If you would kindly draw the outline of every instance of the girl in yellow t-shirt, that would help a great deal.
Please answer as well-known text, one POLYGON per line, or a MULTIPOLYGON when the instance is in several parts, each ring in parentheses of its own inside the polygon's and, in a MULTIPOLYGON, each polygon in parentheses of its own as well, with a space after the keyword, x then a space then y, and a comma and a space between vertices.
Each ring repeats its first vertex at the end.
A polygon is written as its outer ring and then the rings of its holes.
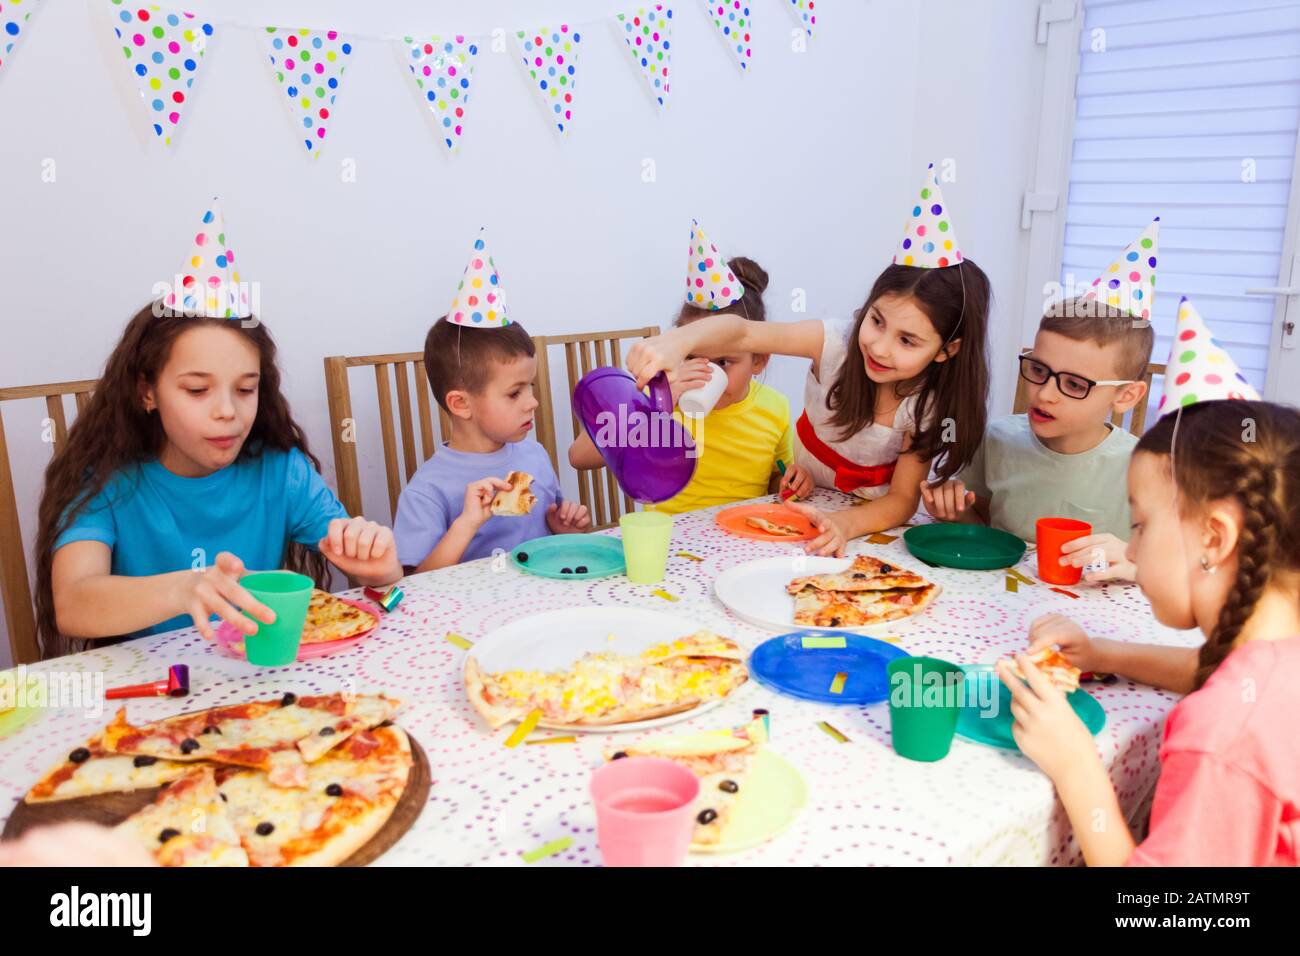
MULTIPOLYGON (((781 392, 756 380, 768 365, 768 355, 726 350, 699 355, 693 354, 675 371, 671 385, 675 403, 686 390, 703 387, 710 380, 709 362, 720 366, 727 375, 727 386, 712 411, 701 419, 674 413, 696 439, 699 454, 693 479, 676 497, 655 506, 655 510, 673 514, 762 496, 774 490, 779 479, 778 460, 790 465, 793 460, 792 437, 788 399, 781 392)), ((740 283, 736 300, 708 311, 694 304, 684 304, 674 324, 678 327, 716 315, 735 314, 753 321, 766 321, 762 295, 768 284, 768 275, 755 261, 738 256, 721 265, 740 283)), ((569 448, 569 462, 576 468, 599 467, 604 461, 591 439, 585 432, 569 448)), ((812 476, 796 472, 788 484, 795 494, 805 496, 812 492, 812 476)))

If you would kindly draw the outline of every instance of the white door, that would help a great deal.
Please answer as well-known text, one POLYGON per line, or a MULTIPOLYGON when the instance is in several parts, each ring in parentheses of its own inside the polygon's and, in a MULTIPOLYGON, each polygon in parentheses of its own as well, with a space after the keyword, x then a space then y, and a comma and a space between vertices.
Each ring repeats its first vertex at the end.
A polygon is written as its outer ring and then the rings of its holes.
POLYGON ((1276 284, 1268 287, 1252 287, 1247 289, 1248 295, 1272 297, 1276 302, 1269 364, 1264 397, 1272 401, 1300 406, 1300 134, 1298 134, 1281 266, 1276 284))

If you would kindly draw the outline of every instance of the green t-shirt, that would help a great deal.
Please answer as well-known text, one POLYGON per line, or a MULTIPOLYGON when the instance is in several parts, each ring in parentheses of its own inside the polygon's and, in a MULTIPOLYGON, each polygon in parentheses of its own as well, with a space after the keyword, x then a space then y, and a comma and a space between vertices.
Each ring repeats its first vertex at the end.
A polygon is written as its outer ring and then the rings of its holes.
POLYGON ((990 501, 990 524, 1032 542, 1035 538, 1035 523, 1039 517, 1068 517, 1091 523, 1095 534, 1110 533, 1126 541, 1131 533, 1126 478, 1128 462, 1138 439, 1127 431, 1111 426, 1110 434, 1094 448, 1075 454, 1060 454, 1049 449, 1033 434, 1026 414, 1019 414, 993 420, 971 464, 958 476, 976 496, 990 501))

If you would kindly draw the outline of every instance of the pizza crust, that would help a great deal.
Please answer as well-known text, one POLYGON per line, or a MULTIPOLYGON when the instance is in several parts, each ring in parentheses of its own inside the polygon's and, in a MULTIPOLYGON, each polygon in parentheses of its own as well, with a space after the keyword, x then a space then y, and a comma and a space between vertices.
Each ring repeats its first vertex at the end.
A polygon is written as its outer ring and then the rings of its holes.
POLYGON ((511 471, 505 479, 512 487, 508 490, 498 491, 494 497, 491 506, 491 514, 503 516, 520 516, 529 514, 537 500, 531 489, 531 485, 535 478, 525 472, 511 471))

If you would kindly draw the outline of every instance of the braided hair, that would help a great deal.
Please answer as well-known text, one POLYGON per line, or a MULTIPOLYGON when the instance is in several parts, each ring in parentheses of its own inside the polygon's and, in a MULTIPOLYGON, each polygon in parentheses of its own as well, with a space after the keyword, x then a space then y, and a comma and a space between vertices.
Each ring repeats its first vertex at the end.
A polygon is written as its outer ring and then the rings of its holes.
POLYGON ((1233 645, 1272 578, 1300 567, 1300 410, 1270 403, 1238 400, 1218 400, 1192 404, 1177 415, 1167 414, 1141 438, 1135 450, 1170 457, 1172 474, 1183 513, 1218 499, 1235 498, 1242 506, 1243 518, 1236 549, 1238 574, 1212 633, 1200 650, 1194 687, 1199 689, 1233 649, 1233 645))

